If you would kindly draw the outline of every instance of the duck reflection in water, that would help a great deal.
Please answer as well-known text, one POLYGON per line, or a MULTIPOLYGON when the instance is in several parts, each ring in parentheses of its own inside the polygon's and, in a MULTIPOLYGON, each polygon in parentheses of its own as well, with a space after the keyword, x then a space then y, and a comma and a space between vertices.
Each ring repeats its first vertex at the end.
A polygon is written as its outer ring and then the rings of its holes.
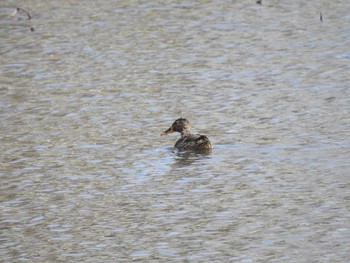
POLYGON ((174 162, 173 167, 182 167, 194 164, 199 164, 202 168, 202 164, 206 164, 211 157, 211 149, 196 151, 190 150, 183 151, 179 150, 176 149, 175 164, 174 162))
POLYGON ((181 133, 181 138, 175 143, 174 147, 178 149, 179 150, 191 150, 191 151, 207 153, 212 149, 212 144, 208 138, 204 135, 197 134, 193 134, 191 133, 191 129, 190 122, 185 118, 179 118, 172 124, 170 128, 162 132, 161 135, 165 135, 170 133, 177 132, 181 133))

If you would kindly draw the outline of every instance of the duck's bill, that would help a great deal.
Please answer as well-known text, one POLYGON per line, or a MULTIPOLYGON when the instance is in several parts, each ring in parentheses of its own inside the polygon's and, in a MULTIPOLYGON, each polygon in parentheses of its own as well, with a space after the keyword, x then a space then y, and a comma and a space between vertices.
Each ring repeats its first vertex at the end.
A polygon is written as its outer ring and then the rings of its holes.
POLYGON ((174 132, 175 131, 171 128, 173 127, 171 127, 165 131, 164 130, 161 134, 161 136, 164 135, 174 132))

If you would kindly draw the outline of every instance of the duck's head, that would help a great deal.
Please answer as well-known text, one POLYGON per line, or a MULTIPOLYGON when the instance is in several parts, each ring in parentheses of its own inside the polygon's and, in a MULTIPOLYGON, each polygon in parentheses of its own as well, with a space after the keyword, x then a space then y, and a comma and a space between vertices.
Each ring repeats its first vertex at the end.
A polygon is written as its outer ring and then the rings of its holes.
POLYGON ((190 133, 190 125, 189 121, 185 118, 179 118, 174 122, 170 128, 162 132, 161 135, 165 135, 174 132, 178 132, 182 134, 185 133, 190 133))

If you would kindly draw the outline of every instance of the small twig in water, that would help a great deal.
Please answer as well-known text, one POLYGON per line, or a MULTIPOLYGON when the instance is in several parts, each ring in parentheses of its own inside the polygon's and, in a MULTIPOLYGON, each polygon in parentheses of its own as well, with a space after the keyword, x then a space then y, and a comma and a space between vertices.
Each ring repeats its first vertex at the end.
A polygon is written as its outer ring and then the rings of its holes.
POLYGON ((320 12, 320 21, 323 22, 322 12, 320 12))
POLYGON ((32 18, 29 12, 29 11, 26 10, 22 8, 18 7, 12 12, 14 13, 10 14, 12 15, 10 16, 14 18, 17 14, 20 10, 21 11, 27 14, 28 18, 29 21, 31 18, 32 18))

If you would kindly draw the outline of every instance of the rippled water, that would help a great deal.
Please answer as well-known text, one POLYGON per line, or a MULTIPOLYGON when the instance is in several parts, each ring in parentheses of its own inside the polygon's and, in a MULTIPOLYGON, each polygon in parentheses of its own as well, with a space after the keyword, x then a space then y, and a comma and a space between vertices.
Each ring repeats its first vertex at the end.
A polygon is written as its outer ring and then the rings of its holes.
POLYGON ((346 262, 350 260, 350 184, 349 180, 350 136, 350 3, 346 1, 263 1, 262 6, 250 1, 89 1, 78 5, 68 1, 26 1, 26 7, 33 17, 29 22, 21 11, 14 19, 9 16, 19 2, 6 0, 0 3, 0 141, 0 259, 5 262, 331 262, 346 262), (178 152, 172 148, 179 135, 159 136, 180 115, 191 120, 194 131, 209 136, 215 147, 210 154, 178 152))

